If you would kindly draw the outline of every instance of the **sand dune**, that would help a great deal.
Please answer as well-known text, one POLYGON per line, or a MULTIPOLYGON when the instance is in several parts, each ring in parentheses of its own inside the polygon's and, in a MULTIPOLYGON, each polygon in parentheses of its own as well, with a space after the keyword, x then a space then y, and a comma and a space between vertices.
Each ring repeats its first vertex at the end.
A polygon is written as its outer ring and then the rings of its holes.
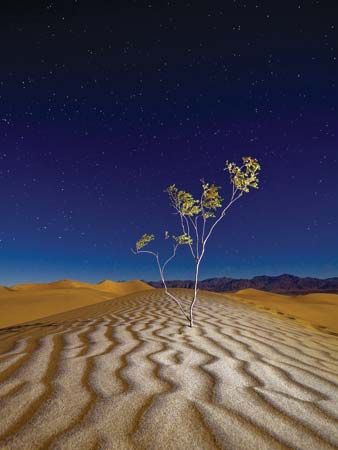
MULTIPOLYGON (((93 449, 200 450, 219 449, 244 450, 299 449, 314 450, 335 449, 338 445, 338 337, 285 320, 213 293, 201 292, 196 315, 197 328, 189 329, 178 315, 176 307, 165 298, 162 290, 149 290, 67 312, 35 322, 0 331, 0 448, 8 450, 51 449, 93 449)), ((192 295, 188 290, 177 290, 181 297, 192 295)))
POLYGON ((107 292, 112 292, 114 295, 119 296, 126 295, 131 293, 140 291, 144 290, 155 289, 146 283, 139 280, 134 280, 126 282, 116 282, 109 280, 104 280, 94 285, 96 290, 97 289, 107 292))
POLYGON ((14 285, 9 289, 17 291, 40 290, 61 289, 84 288, 94 288, 94 285, 89 283, 73 280, 60 280, 55 282, 43 283, 26 283, 14 285))
POLYGON ((0 296, 2 293, 6 293, 10 290, 8 288, 1 286, 0 287, 0 296))
POLYGON ((93 304, 138 291, 153 289, 152 287, 138 280, 126 282, 118 282, 106 281, 96 284, 92 284, 68 280, 64 280, 51 283, 39 284, 28 284, 12 286, 10 289, 6 288, 0 289, 0 328, 46 317, 55 314, 93 304))
POLYGON ((111 292, 115 295, 125 295, 139 290, 150 289, 153 287, 139 280, 135 280, 124 282, 117 282, 109 280, 104 280, 96 284, 89 283, 73 280, 66 280, 68 279, 47 283, 40 283, 18 284, 10 287, 11 290, 20 291, 25 291, 32 290, 36 291, 40 290, 61 289, 71 289, 78 288, 93 289, 107 292, 111 292))
POLYGON ((226 294, 227 297, 245 302, 254 306, 279 315, 284 316, 292 320, 297 320, 305 325, 309 325, 333 333, 338 333, 338 294, 319 293, 293 296, 283 295, 252 289, 245 289, 239 291, 234 294, 226 294))

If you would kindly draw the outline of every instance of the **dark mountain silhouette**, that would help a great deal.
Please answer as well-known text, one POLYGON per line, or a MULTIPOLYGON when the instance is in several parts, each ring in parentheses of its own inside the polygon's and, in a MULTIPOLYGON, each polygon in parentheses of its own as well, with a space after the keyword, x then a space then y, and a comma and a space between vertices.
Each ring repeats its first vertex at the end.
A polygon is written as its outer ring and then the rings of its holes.
MULTIPOLYGON (((251 288, 278 293, 302 294, 307 293, 321 292, 334 293, 338 293, 338 277, 322 279, 307 277, 299 277, 288 274, 284 274, 276 276, 257 276, 250 279, 238 279, 225 277, 204 279, 199 284, 199 289, 204 290, 209 290, 218 292, 229 291, 237 291, 242 289, 251 288)), ((169 280, 167 283, 168 287, 192 288, 194 284, 192 280, 169 280)), ((151 282, 149 284, 155 287, 162 287, 161 281, 151 282)))

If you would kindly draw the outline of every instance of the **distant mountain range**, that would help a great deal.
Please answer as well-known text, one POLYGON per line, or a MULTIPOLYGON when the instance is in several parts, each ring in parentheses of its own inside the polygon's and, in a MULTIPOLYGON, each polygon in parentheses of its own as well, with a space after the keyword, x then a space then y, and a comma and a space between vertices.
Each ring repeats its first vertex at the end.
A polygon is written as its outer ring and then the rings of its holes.
MULTIPOLYGON (((338 293, 338 277, 322 279, 307 277, 299 277, 288 274, 284 274, 277 276, 257 276, 250 279, 238 279, 226 277, 203 279, 199 284, 199 289, 219 292, 228 291, 235 291, 250 288, 278 293, 300 294, 320 292, 333 293, 338 293)), ((192 288, 195 283, 191 280, 171 280, 167 282, 168 287, 192 288)), ((151 281, 147 283, 154 287, 162 287, 162 283, 158 281, 154 282, 151 281)))

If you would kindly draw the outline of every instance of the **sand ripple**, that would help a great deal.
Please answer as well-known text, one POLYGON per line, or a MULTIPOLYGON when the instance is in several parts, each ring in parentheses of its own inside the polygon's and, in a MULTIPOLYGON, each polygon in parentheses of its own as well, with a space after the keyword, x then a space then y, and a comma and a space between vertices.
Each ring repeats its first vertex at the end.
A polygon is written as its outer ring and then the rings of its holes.
MULTIPOLYGON (((175 306, 165 299, 161 290, 151 290, 130 295, 48 318, 37 322, 0 330, 0 448, 17 450, 42 449, 145 449, 149 450, 188 449, 262 449, 334 449, 338 447, 338 337, 304 328, 297 323, 276 317, 209 293, 202 293, 196 314, 197 327, 191 330, 179 316, 175 306)), ((183 298, 190 293, 185 290, 179 290, 183 298)))

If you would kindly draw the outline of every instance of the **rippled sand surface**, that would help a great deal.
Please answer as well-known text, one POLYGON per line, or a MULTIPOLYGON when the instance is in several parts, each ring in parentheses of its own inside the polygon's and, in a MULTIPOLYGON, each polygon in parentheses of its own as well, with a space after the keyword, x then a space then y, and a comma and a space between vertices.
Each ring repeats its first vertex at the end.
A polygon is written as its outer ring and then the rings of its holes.
MULTIPOLYGON (((338 340, 336 336, 305 328, 291 320, 280 318, 207 292, 201 293, 196 312, 196 328, 190 329, 180 317, 176 305, 165 298, 162 290, 148 290, 0 331, 0 449, 45 449, 151 449, 155 450, 174 449, 261 449, 335 449, 338 445, 338 340)), ((176 290, 182 297, 192 295, 187 290, 176 290)))

